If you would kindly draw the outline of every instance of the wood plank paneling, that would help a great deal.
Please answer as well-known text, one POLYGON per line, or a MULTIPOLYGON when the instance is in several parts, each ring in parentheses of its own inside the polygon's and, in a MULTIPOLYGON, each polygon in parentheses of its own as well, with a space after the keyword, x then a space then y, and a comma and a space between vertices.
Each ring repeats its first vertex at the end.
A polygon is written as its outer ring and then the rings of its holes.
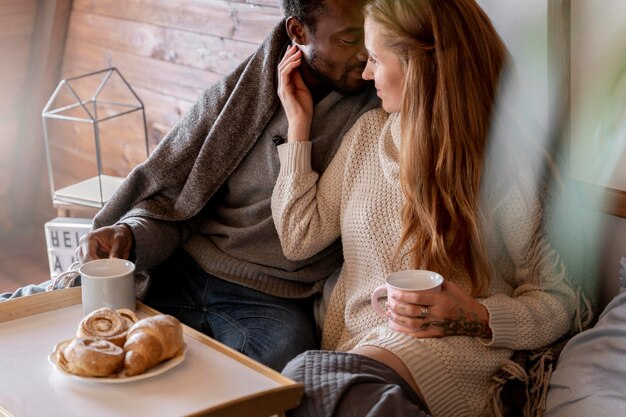
POLYGON ((0 0, 0 14, 4 16, 18 14, 32 14, 36 10, 37 4, 37 0, 0 0))
POLYGON ((1 143, 2 149, 0 153, 0 180, 0 208, 3 212, 0 215, 0 219, 6 219, 7 211, 7 207, 5 203, 8 199, 10 184, 6 179, 11 178, 13 163, 13 152, 14 141, 9 142, 7 138, 16 138, 19 128, 19 116, 16 108, 10 113, 0 109, 0 113, 3 114, 2 123, 0 123, 0 138, 4 138, 1 143))
MULTIPOLYGON (((0 292, 8 291, 30 282, 40 282, 48 278, 48 265, 43 224, 38 231, 34 228, 22 229, 18 233, 10 231, 12 225, 9 204, 11 200, 11 192, 16 153, 19 145, 18 137, 21 125, 25 88, 28 82, 27 77, 32 48, 32 41, 37 9, 37 0, 0 0, 0 66, 0 140, 0 292)), ((37 179, 39 171, 33 173, 33 179, 37 179)))
POLYGON ((280 20, 282 13, 277 2, 270 2, 262 7, 251 3, 213 0, 150 0, 146 1, 128 0, 123 10, 112 0, 85 1, 75 0, 68 35, 63 73, 64 77, 113 66, 119 69, 145 103, 151 148, 174 125, 203 90, 231 71, 254 50, 272 26, 280 20))
POLYGON ((28 12, 26 13, 4 15, 0 15, 0 27, 2 32, 3 38, 8 40, 10 43, 11 37, 17 36, 30 35, 33 33, 34 23, 34 15, 28 12))
POLYGON ((21 226, 30 225, 35 211, 35 202, 38 198, 39 180, 31 178, 34 166, 41 177, 40 168, 45 162, 43 147, 43 134, 41 126, 41 111, 54 88, 59 74, 65 40, 67 24, 69 17, 71 0, 47 0, 38 2, 31 58, 27 75, 28 79, 22 122, 12 178, 11 197, 10 205, 11 209, 11 219, 13 223, 21 226))
POLYGON ((0 65, 0 123, 0 147, 2 151, 0 157, 0 228, 4 233, 11 223, 9 203, 11 199, 10 193, 12 185, 15 156, 18 150, 18 139, 22 118, 24 95, 24 89, 27 83, 27 78, 37 6, 36 0, 15 1, 11 0, 0 0, 0 65))
MULTIPOLYGON (((279 1, 256 2, 212 0, 127 0, 122 9, 116 0, 74 0, 66 44, 62 73, 63 79, 115 66, 128 81, 145 105, 149 143, 152 150, 206 88, 230 72, 253 52, 269 31, 283 17, 279 1)), ((89 148, 66 139, 66 144, 55 144, 55 155, 61 159, 60 166, 70 166, 70 160, 83 161, 77 166, 88 167, 89 148)), ((123 172, 131 158, 122 153, 119 166, 112 169, 123 172)), ((73 174, 64 169, 60 174, 66 180, 71 180, 73 174)), ((120 131, 118 136, 123 140, 126 132, 120 131)), ((111 155, 119 144, 112 144, 111 155)), ((85 177, 77 172, 76 178, 85 177)))
POLYGON ((143 23, 110 18, 98 15, 87 14, 80 12, 73 12, 68 35, 72 39, 79 39, 83 42, 90 44, 104 46, 111 49, 135 54, 181 65, 205 70, 223 75, 227 74, 254 51, 257 45, 246 42, 238 42, 233 40, 162 27, 143 23))
MULTIPOLYGON (((129 52, 113 50, 105 46, 95 45, 84 42, 71 36, 66 44, 67 50, 64 61, 68 64, 80 63, 80 71, 93 71, 104 68, 115 67, 119 70, 134 89, 139 87, 151 90, 157 93, 190 101, 194 101, 200 94, 202 90, 222 79, 222 75, 199 69, 183 66, 173 63, 137 55, 129 52)), ((73 71, 77 76, 81 73, 77 71, 73 71)))
POLYGON ((92 14, 97 14, 130 21, 147 23, 168 28, 184 30, 236 40, 246 41, 255 44, 259 43, 259 34, 265 34, 275 25, 281 14, 276 1, 270 2, 264 5, 214 0, 149 0, 126 0, 123 8, 119 7, 119 0, 100 0, 96 2, 89 0, 74 0, 75 10, 92 14))
POLYGON ((43 227, 39 229, 22 230, 18 233, 0 235, 0 293, 5 292, 13 291, 17 288, 27 284, 38 283, 45 281, 50 278, 44 231, 43 227))
POLYGON ((242 2, 247 4, 258 5, 263 5, 275 7, 280 8, 281 6, 281 1, 279 0, 233 0, 233 2, 242 2))
MULTIPOLYGON (((134 90, 144 103, 147 119, 148 137, 151 151, 163 137, 180 119, 191 106, 194 102, 190 100, 181 99, 173 95, 169 95, 131 84, 134 90)), ((88 73, 101 68, 85 67, 78 65, 73 66, 64 66, 62 72, 66 78, 88 73)))
POLYGON ((7 59, 6 64, 0 65, 0 84, 3 93, 0 97, 0 101, 13 102, 15 98, 19 98, 21 94, 15 94, 15 91, 8 91, 4 88, 17 88, 11 86, 18 82, 21 86, 26 80, 31 50, 32 34, 25 34, 21 36, 2 36, 3 41, 0 45, 0 56, 7 59))
MULTIPOLYGON (((279 0, 124 0, 122 8, 119 0, 73 0, 64 48, 42 49, 38 43, 35 58, 51 60, 54 56, 62 62, 59 80, 115 66, 128 81, 145 105, 149 141, 151 151, 205 89, 215 83, 253 52, 269 31, 282 17, 279 0)), ((21 111, 20 100, 25 97, 32 103, 35 96, 25 96, 36 79, 27 79, 28 74, 36 74, 37 64, 31 59, 37 9, 61 0, 0 0, 0 53, 3 58, 0 68, 0 90, 0 148, 0 224, 8 219, 7 204, 9 189, 16 186, 7 181, 15 171, 16 140, 20 131, 21 111)), ((28 199, 30 205, 36 206, 33 224, 38 237, 33 247, 42 248, 43 223, 57 215, 52 208, 47 169, 32 159, 21 157, 25 172, 33 178, 20 182, 36 190, 36 196, 28 199)), ((92 152, 86 144, 67 141, 54 144, 54 152, 60 152, 59 181, 69 181, 81 178, 92 168, 93 160, 92 152)), ((130 166, 138 153, 134 146, 124 143, 125 132, 113 129, 112 135, 121 138, 105 151, 118 154, 117 165, 110 169, 122 171, 130 166)), ((33 106, 28 123, 32 137, 41 134, 40 106, 33 106)), ((36 151, 43 152, 43 141, 37 138, 29 143, 37 146, 36 151)), ((30 283, 40 279, 34 278, 21 283, 30 283)), ((126 131, 141 130, 139 126, 126 131)), ((43 97, 47 99, 52 90, 43 97)))
MULTIPOLYGON (((33 56, 33 38, 38 7, 50 6, 50 0, 0 0, 0 82, 0 160, 0 226, 12 222, 7 206, 13 188, 36 190, 36 198, 25 197, 28 206, 36 205, 32 232, 19 234, 24 238, 23 247, 32 248, 32 252, 17 256, 2 247, 2 253, 17 261, 11 269, 23 272, 11 275, 3 290, 46 279, 47 263, 42 224, 57 215, 52 208, 47 170, 28 156, 43 150, 43 141, 35 137, 41 134, 40 105, 31 106, 38 100, 33 85, 39 66, 31 58, 44 62, 62 58, 61 78, 67 78, 114 66, 121 71, 145 104, 151 150, 191 106, 203 89, 216 82, 249 55, 281 16, 278 1, 160 0, 126 0, 124 9, 114 0, 74 0, 64 57, 59 56, 63 48, 50 49, 41 43, 34 43, 38 49, 33 56), (28 131, 32 149, 17 149, 18 137, 28 131), (28 124, 23 124, 23 99, 31 105, 28 124), (17 159, 22 161, 19 187, 15 181, 17 159), (27 262, 37 271, 23 269, 27 262)), ((93 151, 84 143, 68 141, 54 146, 53 152, 62 154, 61 160, 64 164, 58 171, 59 181, 71 182, 93 169, 93 151)), ((106 151, 118 155, 113 170, 128 169, 138 158, 137 148, 121 141, 112 140, 106 151)), ((113 129, 110 134, 123 139, 126 132, 113 129)), ((50 97, 48 92, 39 99, 50 97)), ((9 236, 4 229, 1 236, 9 236)))

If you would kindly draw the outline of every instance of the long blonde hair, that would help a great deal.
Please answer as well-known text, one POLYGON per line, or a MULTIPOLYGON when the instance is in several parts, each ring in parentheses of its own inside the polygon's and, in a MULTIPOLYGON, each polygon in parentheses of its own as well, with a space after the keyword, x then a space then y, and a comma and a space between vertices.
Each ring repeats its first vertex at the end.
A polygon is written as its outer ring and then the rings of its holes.
POLYGON ((508 57, 506 49, 487 16, 473 0, 371 0, 365 9, 366 16, 381 26, 385 45, 401 58, 405 72, 404 88, 400 116, 402 136, 400 163, 401 187, 405 201, 402 210, 403 229, 398 248, 398 257, 410 256, 413 267, 435 270, 450 278, 468 277, 473 295, 479 294, 489 283, 491 272, 483 234, 484 219, 480 205, 481 182, 491 118, 501 74, 508 57), (408 242, 412 242, 410 249, 401 253, 408 242))

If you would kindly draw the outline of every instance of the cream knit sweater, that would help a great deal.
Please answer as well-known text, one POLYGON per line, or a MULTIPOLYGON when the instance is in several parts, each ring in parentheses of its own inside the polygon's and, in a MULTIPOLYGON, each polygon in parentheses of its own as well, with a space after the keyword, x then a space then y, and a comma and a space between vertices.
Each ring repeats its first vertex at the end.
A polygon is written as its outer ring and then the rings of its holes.
MULTIPOLYGON (((419 339, 389 330, 385 319, 375 314, 370 305, 370 295, 393 269, 392 260, 401 230, 400 212, 403 198, 399 185, 399 116, 377 109, 364 114, 348 133, 334 159, 321 178, 310 167, 310 144, 306 142, 288 143, 278 147, 281 168, 272 199, 272 212, 285 254, 290 259, 304 259, 321 250, 341 236, 345 262, 332 296, 324 324, 322 349, 348 351, 358 346, 371 345, 386 349, 400 358, 411 371, 434 417, 481 416, 485 411, 493 382, 492 376, 516 349, 534 349, 555 341, 568 330, 575 308, 575 295, 564 279, 566 272, 560 259, 534 227, 541 218, 532 175, 521 176, 518 187, 510 188, 494 208, 495 231, 487 236, 489 256, 497 273, 487 290, 478 300, 488 308, 493 336, 490 340, 461 336, 419 339), (535 268, 524 267, 530 258, 535 268)), ((467 291, 468 283, 445 276, 467 291)))

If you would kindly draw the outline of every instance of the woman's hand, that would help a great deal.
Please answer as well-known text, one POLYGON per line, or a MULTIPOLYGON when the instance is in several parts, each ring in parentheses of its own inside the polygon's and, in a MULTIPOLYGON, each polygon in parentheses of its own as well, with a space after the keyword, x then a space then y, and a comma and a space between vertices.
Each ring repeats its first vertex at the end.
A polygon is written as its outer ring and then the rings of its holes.
POLYGON ((278 94, 286 114, 288 121, 288 142, 309 140, 310 127, 313 115, 313 100, 310 92, 303 80, 298 69, 302 62, 302 51, 299 50, 296 45, 292 45, 287 50, 285 55, 278 65, 278 94))
POLYGON ((396 326, 391 327, 417 338, 453 336, 471 336, 485 338, 490 338, 492 333, 489 324, 489 315, 486 307, 479 303, 472 297, 464 293, 458 286, 451 282, 445 280, 439 293, 411 292, 400 293, 394 298, 389 298, 387 306, 387 315, 396 326))

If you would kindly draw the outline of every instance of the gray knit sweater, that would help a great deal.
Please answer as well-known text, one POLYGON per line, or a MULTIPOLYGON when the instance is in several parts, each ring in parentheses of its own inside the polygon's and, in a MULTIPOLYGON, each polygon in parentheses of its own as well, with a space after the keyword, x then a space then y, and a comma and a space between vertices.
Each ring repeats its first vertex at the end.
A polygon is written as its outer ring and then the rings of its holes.
MULTIPOLYGON (((229 75, 212 87, 207 89, 186 115, 166 136, 147 160, 132 171, 118 190, 94 219, 94 228, 123 222, 131 226, 134 233, 137 271, 145 271, 159 264, 197 233, 208 216, 214 214, 210 209, 223 203, 223 193, 218 192, 237 170, 266 131, 268 124, 280 109, 277 95, 276 67, 289 40, 282 21, 276 26, 256 52, 229 75)), ((303 277, 274 274, 253 261, 264 256, 258 253, 243 254, 234 251, 217 262, 226 262, 207 271, 219 276, 221 271, 233 271, 232 266, 247 264, 243 276, 233 273, 221 274, 223 278, 280 296, 304 296, 311 292, 314 280, 322 274, 309 275, 305 286, 287 285, 303 277)), ((337 144, 345 132, 363 112, 378 105, 378 101, 371 88, 359 95, 340 97, 336 100, 341 105, 327 115, 328 120, 320 120, 320 125, 328 128, 322 134, 337 144)), ((137 278, 137 295, 140 299, 145 293, 149 281, 137 278)), ((268 238, 263 234, 255 235, 254 228, 249 228, 250 239, 268 238)), ((267 216, 270 222, 269 203, 272 189, 267 189, 267 216)), ((192 244, 185 247, 198 259, 198 253, 192 244)), ((329 159, 337 148, 332 146, 324 160, 329 159)), ((324 265, 317 259, 307 264, 324 265)), ((242 202, 242 207, 250 206, 250 201, 242 202)), ((306 263, 290 268, 296 271, 306 263)), ((332 267, 339 265, 336 255, 332 267)), ((263 170, 256 175, 268 175, 263 170)), ((260 246, 255 246, 252 251, 258 251, 260 246)), ((210 260, 205 260, 204 266, 209 265, 210 260)))

